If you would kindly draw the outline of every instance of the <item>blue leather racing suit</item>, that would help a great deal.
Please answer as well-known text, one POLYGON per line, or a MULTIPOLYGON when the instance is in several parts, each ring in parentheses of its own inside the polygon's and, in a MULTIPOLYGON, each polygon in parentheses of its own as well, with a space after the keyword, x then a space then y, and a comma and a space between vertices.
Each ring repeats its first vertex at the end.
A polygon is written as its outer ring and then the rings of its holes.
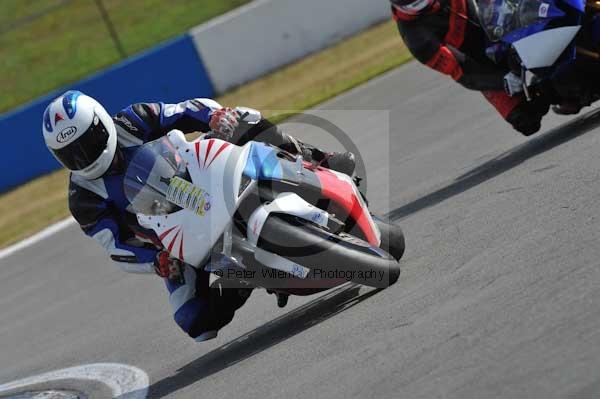
MULTIPOLYGON (((120 158, 105 175, 95 180, 88 180, 72 174, 70 178, 69 197, 70 211, 85 233, 97 241, 107 250, 110 257, 123 271, 135 273, 154 273, 154 261, 159 250, 159 242, 153 232, 146 230, 139 225, 124 192, 123 185, 124 173, 137 147, 166 135, 170 130, 177 129, 187 133, 199 131, 208 133, 211 113, 222 106, 210 99, 193 99, 177 104, 151 103, 140 103, 129 106, 113 117, 118 135, 118 148, 116 156, 120 158)), ((209 274, 185 265, 185 284, 178 284, 165 279, 175 320, 186 333, 200 341, 214 337, 218 329, 230 322, 236 309, 242 306, 247 298, 236 294, 236 290, 218 290, 209 288, 209 274)), ((275 126, 263 119, 260 129, 267 132, 264 140, 292 151, 297 142, 288 136, 282 135, 275 126)))

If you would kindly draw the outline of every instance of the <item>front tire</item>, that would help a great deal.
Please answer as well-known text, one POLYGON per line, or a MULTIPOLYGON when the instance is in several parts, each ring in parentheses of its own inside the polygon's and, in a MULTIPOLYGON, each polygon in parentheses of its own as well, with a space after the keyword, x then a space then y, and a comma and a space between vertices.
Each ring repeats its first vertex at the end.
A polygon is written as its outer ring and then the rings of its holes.
POLYGON ((391 254, 399 262, 405 251, 405 236, 400 226, 394 224, 375 217, 373 218, 381 233, 381 241, 380 248, 391 254))
POLYGON ((398 261, 388 253, 379 248, 375 248, 366 242, 357 238, 346 234, 336 235, 330 233, 315 225, 309 224, 302 220, 276 215, 271 215, 263 226, 258 244, 260 248, 288 259, 293 262, 311 269, 307 278, 319 279, 319 275, 334 275, 343 274, 348 280, 360 284, 380 288, 384 288, 396 283, 400 275, 400 267, 398 261))

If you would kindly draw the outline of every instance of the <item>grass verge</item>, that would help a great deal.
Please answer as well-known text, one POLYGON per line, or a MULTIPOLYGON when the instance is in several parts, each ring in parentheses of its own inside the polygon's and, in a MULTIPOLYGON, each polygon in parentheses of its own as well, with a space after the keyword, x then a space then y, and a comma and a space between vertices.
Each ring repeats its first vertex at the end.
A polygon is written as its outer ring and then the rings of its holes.
MULTIPOLYGON (((301 111, 318 104, 400 65, 410 59, 410 55, 399 38, 394 23, 387 22, 367 30, 328 49, 310 56, 298 62, 254 82, 243 86, 217 99, 223 105, 245 105, 260 109, 270 110, 285 109, 301 111)), ((0 197, 0 248, 16 242, 69 215, 67 207, 67 185, 68 179, 66 171, 62 170, 30 182, 0 197)))
MULTIPOLYGON (((95 1, 91 0, 0 0, 0 101, 0 113, 11 109, 20 104, 85 77, 94 72, 120 61, 121 57, 112 40, 95 1)), ((248 2, 250 0, 102 0, 114 25, 126 54, 131 55, 185 32, 190 28, 248 2)))

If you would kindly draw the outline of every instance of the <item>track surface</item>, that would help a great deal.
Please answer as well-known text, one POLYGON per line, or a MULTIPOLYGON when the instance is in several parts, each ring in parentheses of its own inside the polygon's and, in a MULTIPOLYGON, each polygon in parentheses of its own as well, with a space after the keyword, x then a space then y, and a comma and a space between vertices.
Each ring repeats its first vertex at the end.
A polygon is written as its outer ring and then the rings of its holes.
POLYGON ((348 113, 340 123, 361 147, 369 172, 369 191, 374 207, 400 222, 407 233, 407 251, 400 283, 387 290, 343 289, 317 298, 293 299, 285 312, 276 308, 274 298, 257 291, 233 323, 211 342, 197 345, 182 334, 172 321, 162 282, 151 276, 124 275, 106 263, 103 251, 72 227, 0 262, 0 383, 59 368, 94 362, 120 362, 141 367, 151 376, 150 397, 307 398, 596 398, 600 393, 600 238, 598 226, 600 216, 600 115, 589 114, 576 120, 548 118, 544 133, 528 140, 511 131, 480 97, 415 64, 410 64, 327 104, 328 109, 391 110, 391 136, 386 131, 390 121, 380 113, 348 113))

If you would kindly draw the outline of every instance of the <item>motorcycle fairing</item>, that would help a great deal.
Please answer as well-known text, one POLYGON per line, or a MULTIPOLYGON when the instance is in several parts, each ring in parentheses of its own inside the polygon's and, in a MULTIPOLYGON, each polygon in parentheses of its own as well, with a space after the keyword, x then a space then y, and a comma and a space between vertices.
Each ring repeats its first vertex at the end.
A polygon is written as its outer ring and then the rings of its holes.
MULTIPOLYGON (((239 205, 250 190, 240 190, 244 176, 258 182, 263 181, 282 182, 281 186, 285 189, 311 192, 317 190, 322 198, 330 200, 346 211, 370 244, 378 247, 380 243, 380 233, 350 176, 322 168, 291 161, 289 155, 274 147, 254 142, 241 147, 216 139, 210 139, 187 142, 182 132, 174 130, 167 135, 169 145, 174 146, 177 153, 186 166, 189 182, 178 177, 169 179, 169 188, 181 192, 169 192, 171 201, 179 207, 172 213, 148 215, 136 214, 140 226, 154 231, 165 248, 174 256, 189 264, 197 266, 205 263, 213 248, 230 224, 239 205), (203 196, 203 211, 199 212, 185 200, 191 193, 199 193, 203 196), (176 188, 170 186, 178 183, 176 188)), ((327 213, 315 207, 309 216, 316 224, 327 223, 327 213)))
POLYGON ((513 45, 525 67, 530 70, 532 69, 550 67, 555 63, 580 30, 581 26, 567 26, 543 31, 526 37, 513 43, 513 45))
POLYGON ((489 57, 496 62, 502 60, 510 48, 516 45, 522 49, 518 52, 527 70, 534 70, 535 74, 541 77, 549 77, 557 75, 575 60, 576 56, 575 47, 572 43, 574 36, 568 41, 563 40, 570 35, 565 31, 554 32, 557 24, 562 27, 573 27, 580 26, 586 3, 582 0, 522 0, 515 2, 508 0, 477 0, 478 13, 480 21, 491 41, 486 50, 489 57), (500 27, 512 27, 516 28, 503 33, 500 37, 492 38, 496 24, 500 27), (550 35, 557 36, 559 40, 549 40, 550 35), (527 51, 532 51, 532 54, 525 54, 524 46, 527 45, 527 51), (542 33, 547 31, 554 33, 547 36, 542 33), (536 45, 529 45, 529 37, 531 42, 536 41, 536 45))
POLYGON ((205 262, 214 246, 230 223, 237 206, 244 197, 238 194, 243 170, 246 163, 249 147, 239 147, 218 139, 198 140, 188 143, 181 131, 172 131, 167 136, 169 140, 176 148, 186 165, 191 178, 191 183, 207 196, 203 216, 185 207, 178 211, 167 215, 137 215, 140 225, 155 231, 163 245, 172 255, 191 265, 199 265, 205 262))
POLYGON ((375 246, 380 245, 380 233, 352 179, 347 175, 324 168, 314 166, 309 163, 303 163, 304 167, 299 175, 297 164, 283 156, 277 156, 282 151, 264 143, 252 142, 251 148, 246 166, 244 170, 244 175, 249 178, 261 181, 287 181, 298 185, 298 191, 305 191, 309 189, 318 193, 320 197, 330 200, 339 205, 358 226, 367 242, 375 246))
POLYGON ((552 20, 566 16, 566 13, 557 6, 554 0, 545 0, 540 3, 540 9, 538 12, 538 21, 508 33, 502 37, 501 41, 510 44, 529 36, 536 34, 544 30, 552 20))
POLYGON ((295 216, 311 222, 315 223, 324 227, 328 227, 329 214, 326 212, 310 204, 295 193, 281 193, 272 201, 257 208, 250 217, 248 221, 248 232, 247 230, 248 241, 256 247, 259 240, 262 229, 266 221, 271 213, 281 213, 295 216))
POLYGON ((586 6, 586 1, 584 0, 563 0, 563 2, 578 11, 584 14, 586 6))
POLYGON ((247 162, 244 169, 243 175, 253 180, 279 180, 283 179, 283 171, 275 150, 271 147, 262 143, 256 142, 252 142, 250 145, 250 149, 247 162))
POLYGON ((550 21, 551 20, 543 20, 532 25, 510 32, 505 35, 501 40, 502 42, 510 44, 529 36, 535 34, 544 30, 550 21))
POLYGON ((321 184, 322 192, 323 196, 339 204, 356 223, 365 236, 367 242, 374 246, 379 247, 381 240, 380 231, 376 226, 361 195, 350 177, 346 175, 332 170, 321 168, 315 171, 321 184))

